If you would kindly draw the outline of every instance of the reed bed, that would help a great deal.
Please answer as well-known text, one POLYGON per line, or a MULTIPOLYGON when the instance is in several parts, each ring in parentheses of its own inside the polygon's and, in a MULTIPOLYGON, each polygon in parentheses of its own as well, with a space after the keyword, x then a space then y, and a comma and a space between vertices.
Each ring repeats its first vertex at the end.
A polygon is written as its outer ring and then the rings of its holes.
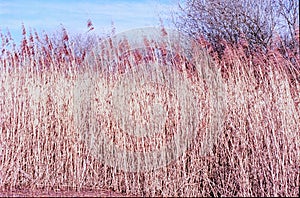
POLYGON ((99 41, 86 51, 76 52, 64 29, 60 38, 54 41, 46 37, 42 38, 30 36, 26 39, 26 31, 20 49, 9 49, 2 45, 0 67, 0 193, 20 189, 49 191, 58 190, 72 191, 108 189, 120 193, 139 196, 299 196, 300 146, 300 74, 299 57, 285 58, 274 49, 266 54, 247 56, 242 49, 226 46, 224 59, 218 60, 206 52, 202 42, 192 43, 191 56, 185 59, 184 49, 177 47, 166 49, 166 43, 145 40, 143 51, 135 50, 125 40, 119 45, 104 44, 99 41), (167 51, 163 58, 154 53, 153 49, 158 49, 162 52, 167 51))

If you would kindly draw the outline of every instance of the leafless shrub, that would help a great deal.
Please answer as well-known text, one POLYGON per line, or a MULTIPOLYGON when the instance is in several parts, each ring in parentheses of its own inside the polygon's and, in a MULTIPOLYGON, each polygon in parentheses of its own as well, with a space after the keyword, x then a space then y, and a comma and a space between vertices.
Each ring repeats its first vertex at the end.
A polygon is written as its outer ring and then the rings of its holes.
POLYGON ((235 0, 231 1, 223 0, 187 0, 184 5, 180 5, 181 11, 175 18, 175 23, 179 30, 186 32, 195 37, 202 35, 213 45, 215 51, 222 55, 224 48, 221 41, 224 40, 234 45, 240 42, 240 40, 246 40, 249 44, 251 50, 258 48, 265 51, 273 45, 276 34, 279 34, 284 43, 284 47, 295 48, 299 49, 299 40, 295 40, 295 36, 299 34, 297 29, 299 26, 299 1, 289 0, 263 0, 259 1, 247 0, 235 0))

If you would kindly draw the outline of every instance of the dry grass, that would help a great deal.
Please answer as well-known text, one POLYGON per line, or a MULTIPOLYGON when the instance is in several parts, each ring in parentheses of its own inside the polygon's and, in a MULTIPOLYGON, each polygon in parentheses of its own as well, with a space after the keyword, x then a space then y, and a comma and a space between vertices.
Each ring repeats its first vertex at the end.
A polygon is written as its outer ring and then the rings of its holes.
MULTIPOLYGON (((154 55, 151 61, 142 61, 137 50, 118 61, 116 54, 124 53, 124 46, 113 46, 112 51, 106 48, 102 51, 96 50, 89 52, 89 56, 80 61, 71 47, 56 47, 56 54, 49 39, 41 51, 35 43, 24 44, 17 58, 14 51, 7 50, 1 55, 0 90, 0 192, 18 189, 25 189, 49 191, 54 190, 109 189, 126 194, 132 194, 142 196, 299 196, 300 146, 300 107, 299 58, 295 57, 296 65, 274 52, 267 57, 262 56, 248 57, 239 50, 228 47, 225 61, 215 62, 198 47, 194 47, 191 59, 194 65, 194 69, 182 67, 186 62, 166 62, 159 60, 154 55), (111 57, 116 62, 106 61, 111 57)), ((182 55, 182 49, 176 48, 177 53, 182 55)), ((146 44, 145 49, 152 49, 146 44)), ((125 45, 125 50, 131 47, 125 45)))

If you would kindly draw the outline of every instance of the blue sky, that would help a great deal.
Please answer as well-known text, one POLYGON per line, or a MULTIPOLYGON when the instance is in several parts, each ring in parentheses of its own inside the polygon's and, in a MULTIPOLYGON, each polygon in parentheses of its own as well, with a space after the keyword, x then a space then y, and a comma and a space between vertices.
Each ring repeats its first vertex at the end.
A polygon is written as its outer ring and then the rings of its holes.
POLYGON ((35 30, 40 33, 44 31, 50 34, 61 29, 63 25, 69 33, 74 34, 80 33, 83 34, 88 31, 87 24, 87 20, 91 19, 93 23, 94 27, 93 33, 100 34, 104 34, 111 31, 111 25, 113 21, 117 33, 134 28, 148 26, 160 26, 159 17, 163 18, 166 26, 168 26, 168 21, 170 18, 170 12, 177 9, 177 1, 167 0, 81 0, 53 0, 49 1, 43 0, 0 0, 0 32, 5 33, 9 30, 16 43, 18 43, 22 36, 22 24, 24 24, 27 30, 35 30))

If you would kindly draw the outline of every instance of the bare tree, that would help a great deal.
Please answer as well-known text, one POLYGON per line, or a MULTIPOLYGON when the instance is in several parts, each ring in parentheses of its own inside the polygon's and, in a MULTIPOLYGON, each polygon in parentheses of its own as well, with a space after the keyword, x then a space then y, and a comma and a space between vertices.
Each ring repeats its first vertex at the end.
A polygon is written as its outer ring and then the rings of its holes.
POLYGON ((278 0, 279 2, 279 12, 280 16, 279 21, 279 25, 278 29, 281 33, 280 35, 282 39, 283 43, 284 46, 294 50, 299 54, 299 1, 295 0, 278 0))
MULTIPOLYGON (((273 44, 275 32, 279 30, 279 27, 287 29, 286 34, 288 34, 287 40, 292 39, 296 31, 299 16, 299 12, 298 8, 299 2, 294 0, 186 0, 184 5, 179 4, 181 10, 175 20, 175 24, 179 30, 183 31, 195 37, 202 35, 213 44, 215 51, 222 52, 222 46, 219 41, 223 39, 232 44, 237 44, 241 38, 246 39, 252 49, 255 47, 265 50, 273 44)), ((285 34, 280 36, 286 36, 285 34)))

